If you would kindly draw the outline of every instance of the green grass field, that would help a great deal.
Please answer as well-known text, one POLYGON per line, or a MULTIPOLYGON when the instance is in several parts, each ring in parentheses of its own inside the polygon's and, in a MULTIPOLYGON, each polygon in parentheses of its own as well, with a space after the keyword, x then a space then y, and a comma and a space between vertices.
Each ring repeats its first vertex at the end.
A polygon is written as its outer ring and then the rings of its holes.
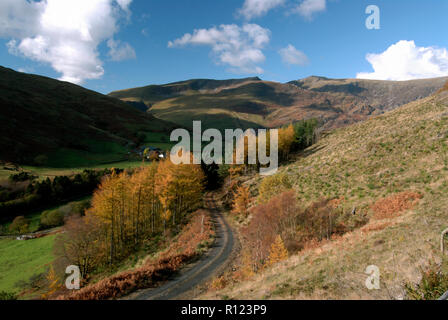
MULTIPOLYGON (((137 168, 143 165, 147 165, 148 163, 143 164, 142 161, 120 161, 104 164, 100 164, 89 166, 85 166, 66 168, 43 167, 27 166, 23 166, 22 169, 29 172, 39 176, 40 179, 44 179, 48 177, 62 176, 66 175, 70 176, 81 172, 87 169, 102 169, 111 168, 130 169, 137 168)), ((0 167, 0 180, 8 178, 11 174, 18 173, 9 170, 5 170, 0 167)))
POLYGON ((54 241, 56 236, 49 236, 43 238, 25 241, 21 241, 6 239, 0 240, 0 291, 14 292, 18 293, 21 288, 16 286, 20 282, 27 281, 32 277, 45 272, 50 264, 54 259, 53 250, 54 241))
POLYGON ((88 141, 86 143, 89 149, 86 151, 70 149, 60 149, 57 151, 48 154, 48 160, 46 165, 50 167, 61 168, 67 168, 83 166, 94 166, 100 163, 115 162, 127 159, 128 149, 116 143, 108 142, 88 141))

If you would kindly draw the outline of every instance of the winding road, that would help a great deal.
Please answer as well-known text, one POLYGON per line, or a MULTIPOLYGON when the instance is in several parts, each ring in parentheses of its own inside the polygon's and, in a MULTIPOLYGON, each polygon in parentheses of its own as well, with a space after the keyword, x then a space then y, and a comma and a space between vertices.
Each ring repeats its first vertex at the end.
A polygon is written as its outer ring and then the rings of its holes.
POLYGON ((234 242, 234 237, 233 233, 216 204, 212 194, 208 194, 205 200, 206 205, 212 216, 212 220, 215 225, 216 238, 214 243, 210 250, 195 263, 186 267, 177 275, 164 284, 157 288, 141 290, 127 297, 126 299, 139 300, 170 300, 181 299, 187 295, 190 299, 194 294, 195 289, 209 280, 226 266, 233 250, 234 242))

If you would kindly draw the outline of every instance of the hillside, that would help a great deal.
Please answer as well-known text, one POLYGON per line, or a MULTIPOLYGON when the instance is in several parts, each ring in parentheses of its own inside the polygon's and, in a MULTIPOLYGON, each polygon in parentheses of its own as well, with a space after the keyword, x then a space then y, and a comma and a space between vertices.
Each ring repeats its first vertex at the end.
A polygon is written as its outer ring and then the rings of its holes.
POLYGON ((138 140, 138 136, 145 136, 153 134, 167 133, 174 125, 158 119, 135 108, 119 100, 83 88, 69 83, 35 75, 20 73, 0 66, 0 160, 16 162, 21 164, 44 165, 59 167, 91 164, 121 160, 127 153, 130 146, 138 140))
MULTIPOLYGON (((366 215, 369 219, 368 225, 327 242, 311 245, 288 259, 245 282, 230 284, 227 288, 206 294, 203 298, 236 299, 404 299, 404 282, 417 283, 420 278, 420 267, 427 265, 430 260, 441 261, 440 234, 448 225, 448 126, 448 91, 444 90, 436 95, 414 102, 380 116, 332 132, 302 154, 297 160, 281 169, 281 173, 286 173, 293 183, 293 189, 301 204, 307 205, 322 198, 339 199, 344 212, 351 212, 356 207, 356 215, 366 215), (394 197, 403 192, 419 193, 423 197, 413 208, 397 212, 394 197), (369 291, 364 284, 368 276, 364 273, 368 265, 377 265, 381 273, 381 289, 369 291), (372 206, 380 200, 383 210, 375 214, 372 206)), ((261 178, 257 177, 248 182, 253 193, 257 193, 261 178)))
POLYGON ((237 80, 192 80, 162 85, 155 85, 109 93, 110 96, 134 103, 137 108, 142 109, 142 103, 147 106, 148 112, 162 119, 190 127, 193 120, 202 120, 205 127, 228 128, 241 127, 245 128, 276 127, 295 121, 311 118, 318 118, 323 122, 326 129, 332 129, 363 120, 372 115, 377 115, 415 100, 429 96, 441 88, 448 78, 444 78, 398 82, 346 79, 331 79, 320 77, 310 77, 305 79, 290 82, 285 84, 266 81, 256 78, 249 78, 237 80))

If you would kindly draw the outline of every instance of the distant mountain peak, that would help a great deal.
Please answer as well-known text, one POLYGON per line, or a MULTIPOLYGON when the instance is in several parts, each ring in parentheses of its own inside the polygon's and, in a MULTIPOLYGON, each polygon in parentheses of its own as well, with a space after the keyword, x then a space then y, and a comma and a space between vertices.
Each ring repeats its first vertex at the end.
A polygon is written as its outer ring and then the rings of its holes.
POLYGON ((276 127, 311 117, 324 119, 326 130, 366 119, 370 115, 380 114, 415 100, 432 95, 445 84, 446 79, 430 79, 408 82, 363 80, 357 79, 333 79, 315 75, 286 84, 270 81, 263 81, 257 77, 239 79, 219 80, 196 79, 165 85, 131 89, 111 93, 110 96, 127 101, 141 102, 150 107, 151 113, 162 119, 187 127, 195 120, 203 121, 204 126, 223 129, 238 127, 250 128, 263 127, 276 127))
POLYGON ((308 77, 307 77, 303 79, 301 79, 301 81, 308 82, 320 81, 325 80, 330 80, 330 78, 325 77, 321 76, 317 76, 313 75, 308 77))

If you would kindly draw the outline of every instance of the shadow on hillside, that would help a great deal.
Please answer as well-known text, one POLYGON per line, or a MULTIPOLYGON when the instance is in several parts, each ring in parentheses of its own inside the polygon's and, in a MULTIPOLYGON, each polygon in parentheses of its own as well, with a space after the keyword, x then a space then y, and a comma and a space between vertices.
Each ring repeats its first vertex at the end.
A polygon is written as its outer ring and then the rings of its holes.
POLYGON ((323 150, 326 147, 321 145, 319 146, 315 145, 317 146, 312 146, 305 150, 299 153, 299 156, 303 158, 309 157, 310 156, 318 152, 319 151, 323 150))

